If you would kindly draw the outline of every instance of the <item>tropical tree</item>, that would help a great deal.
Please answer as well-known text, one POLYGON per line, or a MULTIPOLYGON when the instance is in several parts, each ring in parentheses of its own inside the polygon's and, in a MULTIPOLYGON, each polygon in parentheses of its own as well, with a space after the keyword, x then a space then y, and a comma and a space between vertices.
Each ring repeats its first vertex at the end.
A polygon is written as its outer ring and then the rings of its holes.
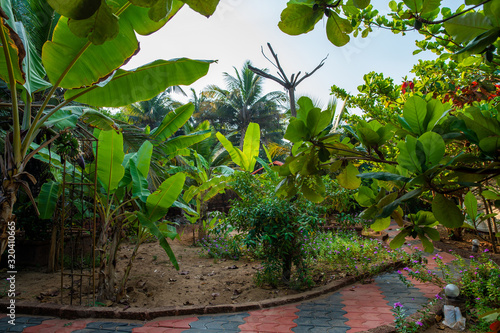
POLYGON ((129 122, 139 127, 144 128, 148 126, 150 128, 157 128, 166 115, 181 105, 181 103, 173 99, 170 94, 165 91, 149 100, 137 102, 126 106, 121 110, 122 115, 128 116, 129 122))
MULTIPOLYGON (((372 221, 372 228, 379 230, 386 228, 392 218, 402 225, 400 233, 390 244, 395 247, 402 245, 406 236, 419 237, 427 251, 432 251, 433 246, 429 239, 436 240, 439 236, 432 227, 439 223, 450 228, 464 227, 465 213, 462 203, 468 199, 467 207, 472 207, 469 192, 477 193, 484 201, 487 213, 491 212, 491 204, 498 203, 499 196, 492 180, 499 180, 500 172, 498 161, 500 129, 495 73, 498 69, 496 49, 498 38, 500 12, 498 1, 466 1, 454 11, 443 7, 439 1, 391 1, 389 5, 393 12, 389 18, 379 16, 369 1, 306 1, 299 3, 290 0, 282 14, 280 26, 286 33, 297 34, 309 32, 324 14, 329 18, 326 26, 328 38, 336 45, 341 46, 347 43, 351 32, 355 35, 365 26, 362 36, 368 36, 372 25, 390 27, 395 33, 414 28, 427 37, 425 41, 417 42, 418 51, 433 50, 444 63, 420 64, 418 69, 422 74, 421 81, 404 82, 400 89, 392 80, 371 72, 365 79, 367 84, 360 89, 366 96, 349 100, 371 113, 367 119, 351 124, 351 139, 329 132, 326 115, 304 104, 296 119, 290 122, 285 137, 294 143, 294 149, 279 173, 287 178, 281 183, 280 191, 291 197, 299 190, 310 200, 322 201, 323 197, 323 184, 318 176, 327 171, 334 173, 342 187, 358 189, 357 200, 365 209, 361 217, 372 221), (420 211, 408 215, 409 221, 403 221, 410 200, 424 199, 431 203, 429 211, 420 211), (457 82, 449 80, 455 68, 472 65, 481 70, 464 71, 457 82), (359 173, 358 164, 368 161, 374 168, 369 172, 359 173), (374 103, 365 103, 367 93, 379 100, 374 103), (292 20, 299 15, 310 15, 308 20, 292 20), (391 111, 383 110, 388 106, 399 116, 390 117, 391 111), (361 185, 361 178, 368 180, 372 186, 361 185)), ((493 250, 497 251, 498 226, 489 216, 488 227, 493 250)), ((335 88, 336 93, 344 93, 339 89, 335 88)))
POLYGON ((235 68, 235 76, 228 73, 224 73, 224 77, 227 90, 214 85, 208 86, 205 91, 212 100, 214 109, 211 118, 212 123, 216 129, 226 134, 236 131, 234 138, 242 150, 245 135, 248 125, 252 122, 259 124, 262 132, 263 141, 272 141, 282 137, 281 107, 280 103, 285 102, 285 96, 282 92, 274 91, 263 95, 263 83, 262 78, 250 70, 251 63, 247 60, 240 71, 235 68))
POLYGON ((49 119, 60 110, 71 112, 70 103, 74 101, 98 107, 119 107, 143 100, 151 99, 170 86, 182 84, 188 85, 207 73, 211 61, 197 61, 184 58, 172 60, 158 60, 130 71, 120 69, 140 48, 135 34, 150 34, 161 28, 186 3, 195 10, 207 16, 211 15, 217 6, 218 0, 201 3, 194 1, 158 1, 140 2, 141 7, 124 0, 111 2, 91 1, 85 5, 69 1, 47 1, 61 17, 54 16, 54 11, 35 13, 45 15, 47 25, 51 25, 55 17, 57 22, 52 34, 42 35, 50 40, 37 41, 35 35, 27 30, 14 14, 20 7, 12 1, 5 0, 1 3, 0 20, 0 39, 2 47, 0 54, 0 78, 7 84, 11 99, 12 128, 5 137, 4 157, 1 162, 3 181, 0 187, 0 229, 2 233, 0 251, 7 247, 7 226, 10 233, 17 228, 12 213, 20 187, 30 194, 29 185, 25 179, 36 182, 35 178, 25 172, 27 163, 38 151, 52 142, 56 136, 44 141, 41 137, 41 146, 32 150, 32 144, 49 119), (35 93, 46 90, 39 106, 33 106, 35 93), (48 107, 54 96, 62 98, 52 109, 48 107), (44 44, 41 50, 32 45, 44 44))

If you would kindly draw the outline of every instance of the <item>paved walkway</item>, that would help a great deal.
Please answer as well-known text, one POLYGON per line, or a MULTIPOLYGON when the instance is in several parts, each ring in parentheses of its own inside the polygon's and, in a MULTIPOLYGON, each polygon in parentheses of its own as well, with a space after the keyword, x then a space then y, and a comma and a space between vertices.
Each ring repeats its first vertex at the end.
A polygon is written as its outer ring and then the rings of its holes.
MULTIPOLYGON (((185 317, 166 317, 146 322, 97 319, 69 320, 46 317, 24 316, 18 315, 15 326, 10 325, 5 314, 0 314, 0 332, 64 333, 68 332, 83 333, 111 332, 128 333, 174 333, 187 332, 191 333, 248 332, 333 332, 338 333, 363 331, 385 325, 391 324, 395 321, 391 310, 396 302, 401 302, 409 316, 425 305, 441 291, 436 286, 417 282, 414 287, 408 288, 399 280, 397 271, 376 276, 373 283, 365 284, 357 283, 320 298, 296 304, 249 312, 214 315, 205 315, 185 317)), ((438 252, 445 262, 450 262, 454 257, 447 253, 438 252)), ((431 267, 433 263, 432 257, 436 252, 428 257, 431 267)), ((411 246, 415 246, 415 242, 410 242, 411 246)), ((411 252, 411 247, 406 248, 411 252)))

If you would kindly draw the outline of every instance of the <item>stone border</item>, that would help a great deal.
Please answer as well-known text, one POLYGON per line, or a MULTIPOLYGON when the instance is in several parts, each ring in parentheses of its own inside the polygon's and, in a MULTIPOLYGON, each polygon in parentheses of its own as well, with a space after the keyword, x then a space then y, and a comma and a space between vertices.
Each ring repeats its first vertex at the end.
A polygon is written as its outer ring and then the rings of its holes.
MULTIPOLYGON (((115 319, 138 320, 142 321, 155 319, 161 317, 212 314, 217 314, 252 311, 299 302, 315 298, 338 290, 346 286, 367 278, 374 276, 367 273, 354 277, 347 277, 299 294, 286 296, 265 300, 258 302, 250 302, 239 304, 227 304, 203 306, 164 307, 152 308, 130 308, 124 309, 116 307, 94 307, 74 306, 49 303, 41 303, 26 301, 20 301, 16 302, 16 313, 19 314, 45 316, 52 316, 65 319, 81 319, 90 318, 95 319, 100 318, 115 319)), ((393 263, 383 265, 381 270, 377 275, 390 270, 402 267, 404 262, 398 261, 393 263)), ((0 313, 6 313, 9 300, 0 300, 0 313)))

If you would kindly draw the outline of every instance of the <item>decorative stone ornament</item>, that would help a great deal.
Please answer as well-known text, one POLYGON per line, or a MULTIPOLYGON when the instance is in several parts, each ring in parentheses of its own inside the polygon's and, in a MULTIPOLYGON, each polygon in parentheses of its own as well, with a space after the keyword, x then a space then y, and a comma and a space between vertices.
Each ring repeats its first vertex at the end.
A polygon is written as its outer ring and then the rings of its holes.
POLYGON ((459 287, 453 284, 447 284, 444 290, 447 297, 454 298, 458 297, 460 293, 459 287))
POLYGON ((473 239, 472 242, 472 252, 473 252, 477 253, 479 249, 480 244, 479 240, 475 239, 473 239))

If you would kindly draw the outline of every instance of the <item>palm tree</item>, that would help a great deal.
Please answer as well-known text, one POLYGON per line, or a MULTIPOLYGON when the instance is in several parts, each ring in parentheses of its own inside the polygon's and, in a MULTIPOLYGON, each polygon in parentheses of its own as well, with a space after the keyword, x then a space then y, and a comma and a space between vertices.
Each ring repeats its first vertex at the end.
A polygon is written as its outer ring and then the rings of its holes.
POLYGON ((166 115, 182 104, 171 97, 167 90, 149 100, 137 102, 127 106, 122 109, 122 113, 127 116, 130 122, 139 127, 144 127, 149 126, 150 128, 154 128, 158 126, 166 115))
POLYGON ((262 78, 252 72, 249 68, 251 65, 250 61, 246 61, 240 72, 235 68, 235 77, 225 72, 224 76, 227 90, 214 85, 208 86, 205 92, 212 101, 214 110, 209 118, 216 129, 225 133, 236 131, 234 138, 239 141, 240 148, 242 148, 246 130, 250 122, 254 122, 259 124, 262 132, 263 141, 270 141, 274 137, 282 137, 283 133, 281 120, 282 116, 280 103, 284 102, 286 98, 284 93, 278 91, 274 91, 263 95, 262 78))

